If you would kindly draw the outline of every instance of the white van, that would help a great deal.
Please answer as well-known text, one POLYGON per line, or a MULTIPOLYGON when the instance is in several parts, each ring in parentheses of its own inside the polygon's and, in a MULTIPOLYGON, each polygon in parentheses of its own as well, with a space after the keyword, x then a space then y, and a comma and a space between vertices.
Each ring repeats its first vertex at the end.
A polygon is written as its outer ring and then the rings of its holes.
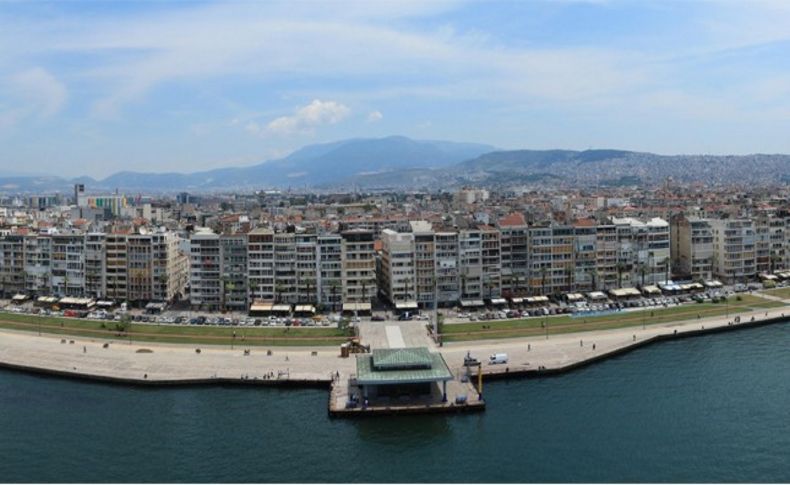
POLYGON ((495 354, 492 354, 489 358, 489 364, 506 364, 508 361, 508 357, 506 353, 499 353, 495 354))

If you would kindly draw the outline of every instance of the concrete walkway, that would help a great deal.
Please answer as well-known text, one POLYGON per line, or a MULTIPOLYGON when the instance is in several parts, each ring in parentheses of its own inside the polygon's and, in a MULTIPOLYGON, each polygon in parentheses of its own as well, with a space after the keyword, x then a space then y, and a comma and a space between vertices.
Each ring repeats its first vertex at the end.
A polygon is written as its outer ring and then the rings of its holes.
MULTIPOLYGON (((260 380, 295 383, 331 383, 332 375, 338 372, 346 378, 355 372, 356 358, 339 358, 339 347, 271 347, 269 356, 266 348, 252 347, 249 355, 244 355, 243 348, 230 349, 226 346, 202 346, 199 355, 192 346, 170 344, 138 343, 130 344, 114 342, 103 348, 104 340, 55 336, 8 330, 0 330, 0 365, 113 380, 137 380, 148 383, 184 383, 216 379, 237 381, 260 380), (152 352, 140 353, 143 348, 152 352)), ((428 336, 424 322, 366 322, 360 325, 361 341, 375 348, 386 348, 402 342, 388 339, 386 326, 397 325, 403 345, 409 347, 426 346, 433 351, 439 350, 456 376, 460 375, 467 350, 482 362, 484 373, 492 374, 540 369, 556 370, 597 359, 608 354, 621 352, 657 336, 699 332, 733 326, 735 314, 676 323, 667 323, 600 331, 525 338, 449 343, 439 349, 428 336), (488 365, 488 356, 494 353, 508 353, 508 364, 488 365)), ((790 315, 790 307, 737 313, 743 323, 790 315)))

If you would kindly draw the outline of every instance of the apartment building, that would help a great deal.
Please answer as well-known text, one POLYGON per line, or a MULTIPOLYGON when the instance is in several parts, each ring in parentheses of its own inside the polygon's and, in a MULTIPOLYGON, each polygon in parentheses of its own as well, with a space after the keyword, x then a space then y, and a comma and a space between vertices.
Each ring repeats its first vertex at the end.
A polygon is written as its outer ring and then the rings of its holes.
POLYGON ((519 213, 514 213, 503 218, 497 223, 500 233, 501 268, 501 281, 503 294, 507 296, 523 295, 526 289, 529 275, 529 254, 528 250, 529 228, 523 215, 519 213))
POLYGON ((344 303, 362 303, 369 304, 376 291, 376 277, 375 273, 376 265, 373 232, 361 230, 342 231, 341 236, 342 286, 344 303))
POLYGON ((459 276, 461 284, 461 289, 460 300, 481 300, 483 297, 483 265, 482 242, 481 232, 477 229, 465 229, 458 232, 458 258, 459 276))
POLYGON ((624 218, 612 218, 612 222, 616 227, 618 246, 617 271, 618 287, 630 287, 652 285, 669 280, 671 276, 671 269, 669 224, 664 219, 653 218, 645 222, 629 217, 624 218))
POLYGON ((274 231, 267 228, 258 228, 248 233, 248 252, 247 256, 248 266, 248 282, 253 300, 269 301, 273 303, 275 296, 274 253, 274 231))
POLYGON ((223 297, 221 273, 221 264, 222 260, 220 246, 220 239, 218 235, 208 230, 199 230, 191 235, 189 256, 190 266, 190 304, 193 308, 205 310, 221 310, 223 305, 223 297))
POLYGON ((559 294, 573 290, 574 264, 574 240, 575 232, 573 226, 559 225, 530 227, 528 244, 529 250, 529 277, 528 290, 530 294, 539 295, 559 294))
POLYGON ((378 284, 381 295, 389 302, 397 307, 405 308, 404 304, 416 303, 417 289, 415 243, 415 235, 411 233, 400 233, 390 229, 384 229, 381 234, 382 248, 378 276, 378 284))
POLYGON ((55 296, 83 296, 85 291, 85 235, 81 233, 65 233, 52 235, 51 267, 52 271, 52 291, 55 296))
POLYGON ((51 237, 44 235, 32 235, 24 237, 24 245, 25 261, 24 274, 26 279, 25 286, 25 291, 33 295, 45 294, 50 294, 52 290, 51 277, 51 259, 52 241, 51 237))
POLYGON ((220 261, 221 297, 222 307, 230 311, 247 311, 250 303, 248 297, 250 288, 248 284, 248 243, 246 234, 224 234, 219 236, 220 261))
POLYGON ((769 273, 784 267, 785 251, 785 228, 786 224, 785 219, 768 214, 761 214, 753 219, 755 236, 755 270, 757 274, 769 273))
POLYGON ((724 282, 730 284, 743 281, 756 275, 755 238, 754 224, 752 220, 740 218, 731 219, 709 219, 713 234, 713 265, 715 275, 724 282))
POLYGON ((708 220, 694 216, 677 215, 671 219, 671 249, 673 274, 680 279, 709 280, 713 278, 714 266, 714 237, 713 230, 708 220))
POLYGON ((24 236, 20 235, 8 235, 0 240, 0 285, 2 289, 1 293, 5 296, 13 296, 13 294, 21 292, 25 290, 25 279, 24 236))
POLYGON ((85 235, 85 296, 96 298, 101 298, 105 295, 106 281, 106 250, 105 241, 106 235, 103 233, 89 233, 85 235))
POLYGON ((437 231, 434 235, 436 288, 439 304, 453 304, 457 302, 461 299, 461 284, 459 262, 459 244, 458 233, 453 231, 437 231))
POLYGON ((343 283, 342 244, 342 237, 338 234, 326 234, 317 236, 316 253, 316 290, 320 305, 327 309, 337 311, 342 307, 343 283))

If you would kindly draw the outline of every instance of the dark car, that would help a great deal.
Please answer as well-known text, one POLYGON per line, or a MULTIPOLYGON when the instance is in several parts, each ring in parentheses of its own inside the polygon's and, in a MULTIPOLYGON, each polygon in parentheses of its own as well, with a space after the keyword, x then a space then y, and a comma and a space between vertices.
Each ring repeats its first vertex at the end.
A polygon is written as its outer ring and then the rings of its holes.
POLYGON ((385 317, 380 315, 375 315, 371 317, 372 322, 373 321, 385 321, 385 317))

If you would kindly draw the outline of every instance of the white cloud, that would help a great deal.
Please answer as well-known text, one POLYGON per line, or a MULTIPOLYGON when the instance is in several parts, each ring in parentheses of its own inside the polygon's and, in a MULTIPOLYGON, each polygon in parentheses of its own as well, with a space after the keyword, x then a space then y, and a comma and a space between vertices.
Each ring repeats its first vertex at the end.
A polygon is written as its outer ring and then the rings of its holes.
POLYGON ((12 75, 8 80, 9 89, 17 99, 17 104, 24 106, 24 110, 30 114, 45 117, 51 116, 59 112, 65 104, 68 97, 68 92, 65 86, 48 71, 40 67, 35 67, 12 75))
MULTIPOLYGON (((350 109, 346 106, 335 101, 323 101, 316 99, 309 104, 298 109, 294 115, 279 117, 267 124, 266 128, 268 132, 283 135, 288 135, 303 132, 308 132, 321 125, 338 123, 348 116, 350 109)), ((257 125, 251 122, 248 126, 248 132, 250 125, 257 125)))
POLYGON ((370 123, 375 123, 383 119, 383 115, 380 111, 376 110, 371 112, 370 112, 367 117, 367 121, 370 123))

